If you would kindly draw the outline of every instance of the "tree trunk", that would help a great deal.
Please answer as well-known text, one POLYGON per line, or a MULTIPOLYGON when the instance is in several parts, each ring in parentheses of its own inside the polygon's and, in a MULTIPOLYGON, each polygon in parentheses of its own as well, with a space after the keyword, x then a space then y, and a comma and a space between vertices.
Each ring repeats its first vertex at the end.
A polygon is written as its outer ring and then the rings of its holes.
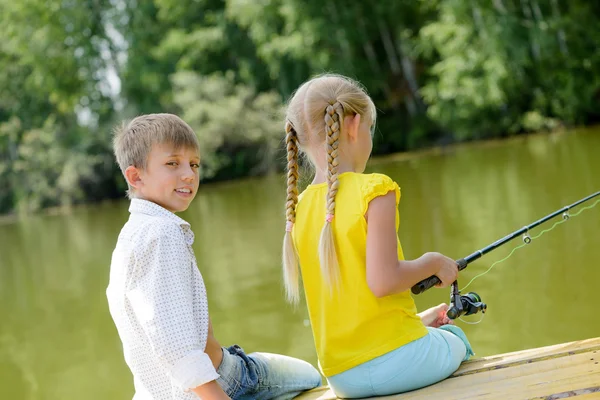
POLYGON ((533 26, 533 18, 531 10, 529 4, 528 0, 520 0, 522 11, 525 16, 529 26, 529 40, 533 58, 536 62, 540 60, 540 49, 538 44, 534 37, 532 37, 532 31, 531 26, 533 26))
MULTIPOLYGON (((561 52, 564 56, 568 56, 569 53, 566 41, 566 35, 563 29, 559 27, 557 34, 559 46, 561 52)), ((560 27, 562 18, 557 0, 551 0, 551 4, 553 12, 554 17, 557 21, 560 27)))

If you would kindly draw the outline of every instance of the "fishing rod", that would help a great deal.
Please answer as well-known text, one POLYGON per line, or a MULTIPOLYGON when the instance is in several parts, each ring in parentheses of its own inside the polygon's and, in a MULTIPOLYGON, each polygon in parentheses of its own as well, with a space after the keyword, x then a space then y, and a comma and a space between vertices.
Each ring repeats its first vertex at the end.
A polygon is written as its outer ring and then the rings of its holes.
MULTIPOLYGON (((570 205, 564 207, 510 234, 498 240, 486 247, 456 261, 459 271, 465 269, 467 265, 493 250, 522 235, 524 243, 529 244, 532 240, 529 234, 529 230, 534 228, 562 213, 563 220, 568 220, 570 217, 569 210, 600 195, 600 191, 584 198, 570 205)), ((454 319, 463 314, 468 315, 473 314, 479 311, 485 312, 487 308, 486 304, 482 302, 480 296, 473 292, 461 296, 458 289, 457 280, 452 284, 451 297, 451 305, 448 311, 448 317, 454 319)), ((419 294, 442 282, 437 276, 432 276, 421 281, 412 287, 411 291, 415 294, 419 294)))

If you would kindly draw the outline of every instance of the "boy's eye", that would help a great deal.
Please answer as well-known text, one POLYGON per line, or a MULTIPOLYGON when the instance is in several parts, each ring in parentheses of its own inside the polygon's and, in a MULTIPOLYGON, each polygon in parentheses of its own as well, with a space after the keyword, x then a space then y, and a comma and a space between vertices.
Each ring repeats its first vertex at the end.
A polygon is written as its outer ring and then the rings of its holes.
POLYGON ((168 164, 166 165, 172 166, 176 166, 179 164, 175 161, 170 161, 166 163, 168 164))
POLYGON ((192 168, 196 168, 196 169, 200 168, 200 164, 196 163, 192 163, 190 164, 192 168))

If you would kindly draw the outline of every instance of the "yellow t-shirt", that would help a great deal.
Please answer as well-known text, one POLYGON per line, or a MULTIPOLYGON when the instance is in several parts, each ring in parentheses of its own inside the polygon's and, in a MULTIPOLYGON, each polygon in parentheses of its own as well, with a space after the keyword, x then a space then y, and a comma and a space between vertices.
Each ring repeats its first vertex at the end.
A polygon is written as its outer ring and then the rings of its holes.
MULTIPOLYGON (((292 232, 299 255, 302 277, 320 367, 326 378, 335 375, 389 352, 426 335, 427 331, 417 314, 416 307, 409 291, 380 298, 374 296, 368 286, 366 278, 366 248, 367 226, 365 216, 370 200, 395 190, 397 204, 400 197, 399 186, 387 176, 380 174, 360 174, 347 172, 340 175, 333 226, 336 250, 341 274, 340 290, 331 292, 322 278, 318 251, 319 239, 325 220, 327 184, 310 185, 300 196, 296 212, 296 221, 292 232)), ((398 240, 398 256, 400 260, 404 259, 401 247, 398 240)), ((396 210, 396 230, 399 224, 399 214, 396 210)))

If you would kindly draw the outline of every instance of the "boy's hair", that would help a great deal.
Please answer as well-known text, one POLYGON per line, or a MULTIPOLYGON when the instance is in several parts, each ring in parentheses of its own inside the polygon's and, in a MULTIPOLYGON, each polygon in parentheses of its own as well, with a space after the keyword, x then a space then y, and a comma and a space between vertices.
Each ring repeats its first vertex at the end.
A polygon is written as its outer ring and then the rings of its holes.
MULTIPOLYGON (((175 149, 190 148, 199 151, 199 144, 196 134, 189 125, 176 115, 164 113, 143 115, 136 117, 128 123, 124 121, 120 126, 114 127, 113 150, 118 164, 124 176, 127 168, 131 166, 141 169, 145 169, 149 154, 154 144, 165 144, 172 145, 175 149)), ((128 184, 127 196, 131 198, 136 196, 133 188, 128 184)))
POLYGON ((319 252, 322 276, 332 289, 339 283, 340 275, 331 223, 335 212, 335 197, 339 188, 338 173, 338 153, 339 139, 343 130, 343 121, 345 116, 360 114, 362 118, 375 124, 376 116, 376 109, 373 102, 361 84, 347 77, 333 74, 325 74, 313 78, 300 86, 289 101, 285 122, 287 158, 286 232, 283 245, 283 262, 284 280, 288 302, 297 303, 299 299, 299 287, 298 255, 291 234, 291 228, 295 220, 298 197, 298 159, 300 150, 308 145, 323 144, 327 151, 327 175, 328 191, 326 199, 326 217, 320 239, 319 252))

